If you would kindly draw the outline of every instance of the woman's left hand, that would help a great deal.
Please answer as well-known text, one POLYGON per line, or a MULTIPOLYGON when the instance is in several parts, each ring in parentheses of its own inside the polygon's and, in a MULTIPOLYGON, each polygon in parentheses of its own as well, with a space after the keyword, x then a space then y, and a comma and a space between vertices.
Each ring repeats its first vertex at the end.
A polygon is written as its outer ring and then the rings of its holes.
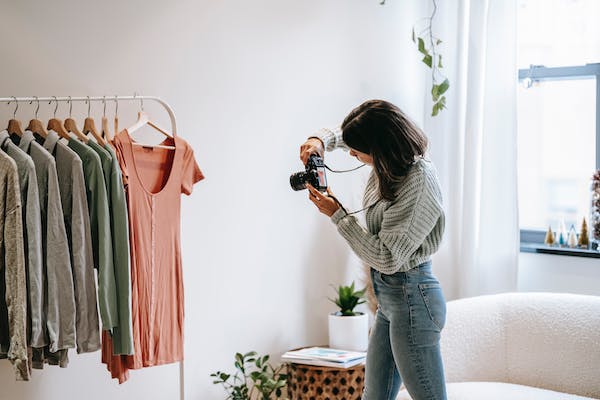
POLYGON ((330 217, 337 211, 340 207, 335 200, 326 194, 333 195, 328 187, 327 190, 327 194, 322 193, 309 184, 307 182, 306 186, 309 191, 309 199, 316 205, 320 212, 330 217))

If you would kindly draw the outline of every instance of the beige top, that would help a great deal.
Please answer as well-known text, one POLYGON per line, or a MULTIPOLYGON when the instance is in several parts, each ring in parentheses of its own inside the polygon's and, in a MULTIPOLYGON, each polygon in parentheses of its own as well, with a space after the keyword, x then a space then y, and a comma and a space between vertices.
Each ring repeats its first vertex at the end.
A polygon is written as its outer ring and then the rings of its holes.
MULTIPOLYGON (((5 295, 0 301, 0 316, 1 320, 0 329, 3 330, 4 321, 8 321, 8 343, 0 343, 3 353, 6 344, 8 344, 7 357, 14 366, 16 374, 18 380, 29 380, 29 373, 27 351, 26 326, 26 280, 22 217, 20 191, 18 172, 16 164, 7 154, 0 150, 0 270, 4 283, 5 295)), ((1 332, 0 336, 4 336, 1 332)))

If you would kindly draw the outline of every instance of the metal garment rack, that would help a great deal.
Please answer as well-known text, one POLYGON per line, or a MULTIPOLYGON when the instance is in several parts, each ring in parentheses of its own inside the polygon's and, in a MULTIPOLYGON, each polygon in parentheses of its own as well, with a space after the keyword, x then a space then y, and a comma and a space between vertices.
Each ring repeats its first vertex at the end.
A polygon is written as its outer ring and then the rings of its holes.
MULTIPOLYGON (((155 96, 142 96, 134 95, 132 96, 79 96, 75 97, 69 96, 62 96, 40 97, 36 96, 30 97, 0 97, 0 103, 9 103, 16 102, 17 104, 23 102, 31 103, 50 102, 102 102, 105 104, 111 101, 118 103, 120 101, 140 101, 141 108, 143 111, 143 101, 146 100, 157 102, 166 110, 169 115, 171 123, 171 131, 174 136, 176 133, 176 118, 173 110, 169 104, 160 98, 155 96)), ((184 372, 184 361, 179 361, 179 372, 180 400, 185 400, 184 372)))
POLYGON ((142 109, 143 111, 143 101, 146 100, 154 101, 160 104, 166 110, 169 115, 171 123, 171 130, 173 134, 176 134, 176 118, 173 110, 167 102, 156 96, 142 96, 135 95, 131 96, 78 96, 74 97, 70 96, 50 96, 40 97, 36 96, 30 97, 0 97, 0 103, 7 103, 16 102, 17 104, 21 102, 33 103, 46 102, 64 102, 68 103, 73 102, 101 102, 106 103, 111 101, 115 102, 124 101, 140 101, 142 109))

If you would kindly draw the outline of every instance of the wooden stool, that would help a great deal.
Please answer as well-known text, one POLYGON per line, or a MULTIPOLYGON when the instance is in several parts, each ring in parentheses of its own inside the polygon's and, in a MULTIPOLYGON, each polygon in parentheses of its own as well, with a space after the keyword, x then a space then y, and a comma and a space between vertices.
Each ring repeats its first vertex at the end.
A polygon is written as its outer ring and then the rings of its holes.
POLYGON ((316 366, 302 364, 288 363, 288 394, 291 400, 360 400, 363 392, 364 382, 365 365, 361 364, 345 369, 339 368, 316 366))

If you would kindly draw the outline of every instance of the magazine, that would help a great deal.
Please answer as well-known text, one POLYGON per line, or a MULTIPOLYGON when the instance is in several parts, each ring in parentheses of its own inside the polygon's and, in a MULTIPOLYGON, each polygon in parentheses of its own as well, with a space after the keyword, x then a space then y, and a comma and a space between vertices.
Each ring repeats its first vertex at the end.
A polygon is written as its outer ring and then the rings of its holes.
POLYGON ((363 363, 366 358, 366 352, 347 351, 320 347, 311 347, 298 350, 288 351, 282 355, 282 361, 299 364, 304 364, 320 366, 343 368, 348 368, 363 363))

